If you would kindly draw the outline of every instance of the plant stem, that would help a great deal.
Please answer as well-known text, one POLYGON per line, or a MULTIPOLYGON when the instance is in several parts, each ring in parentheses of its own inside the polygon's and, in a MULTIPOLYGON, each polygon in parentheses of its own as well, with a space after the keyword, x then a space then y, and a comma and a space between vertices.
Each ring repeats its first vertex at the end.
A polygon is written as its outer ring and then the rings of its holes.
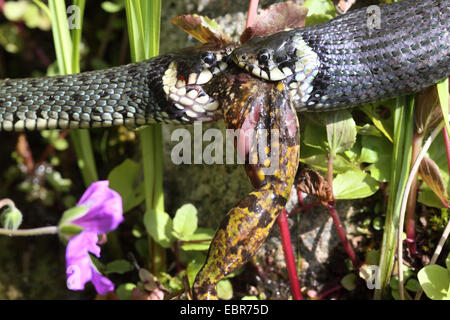
POLYGON ((418 171, 421 162, 426 153, 434 140, 444 125, 443 122, 436 128, 435 128, 425 142, 412 167, 405 185, 404 191, 400 207, 398 222, 397 247, 397 254, 398 268, 399 278, 398 282, 399 286, 399 292, 401 300, 405 299, 404 298, 403 279, 403 247, 402 234, 405 214, 404 213, 407 203, 408 195, 415 176, 418 171))
POLYGON ((302 296, 297 273, 294 254, 293 252, 290 234, 288 224, 287 217, 287 213, 286 209, 283 209, 280 214, 277 220, 277 223, 279 227, 284 255, 289 278, 291 291, 294 300, 302 300, 302 296))
POLYGON ((328 184, 330 188, 331 192, 333 196, 333 201, 327 203, 326 206, 332 218, 340 239, 348 256, 352 263, 354 269, 358 271, 360 264, 359 259, 357 258, 352 246, 346 236, 346 233, 343 226, 336 209, 335 206, 333 190, 333 173, 334 155, 328 154, 327 178, 328 184))
POLYGON ((57 226, 51 226, 47 227, 38 228, 30 229, 23 229, 17 230, 1 229, 0 227, 0 235, 4 235, 12 237, 21 236, 35 236, 53 234, 57 234, 59 230, 57 226))
MULTIPOLYGON (((416 173, 414 178, 412 182, 411 189, 408 200, 406 212, 406 239, 409 249, 411 255, 414 256, 417 254, 416 245, 415 219, 417 193, 419 185, 417 180, 418 174, 416 173)), ((423 135, 415 132, 413 136, 412 152, 411 161, 411 167, 412 167, 420 151, 422 145, 423 139, 423 135)))
POLYGON ((346 236, 346 233, 339 217, 337 211, 333 202, 329 202, 326 207, 329 211, 332 218, 340 239, 348 256, 352 263, 354 269, 358 271, 360 264, 359 259, 357 258, 352 246, 346 236))
POLYGON ((257 16, 257 11, 259 0, 250 0, 246 24, 246 28, 248 28, 252 26, 254 24, 256 16, 257 16))

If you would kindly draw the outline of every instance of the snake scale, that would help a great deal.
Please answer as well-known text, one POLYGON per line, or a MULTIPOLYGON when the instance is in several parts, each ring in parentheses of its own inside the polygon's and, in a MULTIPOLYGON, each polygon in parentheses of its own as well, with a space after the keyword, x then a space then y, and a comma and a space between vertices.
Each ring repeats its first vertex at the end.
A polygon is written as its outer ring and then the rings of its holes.
MULTIPOLYGON (((242 45, 206 45, 189 48, 141 62, 109 69, 56 77, 19 79, 5 79, 0 81, 0 131, 26 131, 52 129, 104 127, 119 125, 133 127, 158 122, 187 124, 197 121, 213 121, 224 118, 227 128, 266 128, 279 130, 279 154, 277 170, 269 176, 263 172, 267 161, 251 163, 247 161, 255 155, 255 150, 246 150, 246 170, 255 189, 230 211, 215 234, 205 264, 197 276, 193 288, 193 297, 199 299, 217 299, 216 285, 223 277, 237 269, 252 257, 263 243, 279 213, 287 202, 298 167, 299 149, 297 111, 326 111, 356 106, 360 104, 417 92, 450 75, 450 0, 405 1, 378 6, 380 26, 373 28, 368 25, 367 9, 356 10, 322 24, 284 31, 263 37, 256 37, 242 45)), ((264 151, 268 155, 276 147, 270 144, 264 151)))

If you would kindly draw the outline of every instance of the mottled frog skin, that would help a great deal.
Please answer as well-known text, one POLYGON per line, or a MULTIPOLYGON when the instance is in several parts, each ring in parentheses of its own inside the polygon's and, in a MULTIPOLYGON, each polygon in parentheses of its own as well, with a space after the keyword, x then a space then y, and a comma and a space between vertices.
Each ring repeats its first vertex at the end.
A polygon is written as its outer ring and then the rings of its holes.
POLYGON ((235 143, 238 150, 245 155, 246 162, 245 169, 253 185, 256 189, 239 202, 227 215, 222 222, 215 235, 209 250, 206 262, 197 276, 193 288, 193 299, 217 299, 216 284, 227 275, 243 265, 254 255, 264 242, 279 214, 286 204, 292 187, 299 163, 299 131, 297 115, 289 103, 288 92, 281 83, 272 83, 257 79, 236 69, 213 80, 210 85, 215 89, 215 98, 220 101, 223 107, 224 117, 227 128, 232 129, 267 129, 269 136, 278 134, 279 138, 272 141, 269 137, 263 137, 265 131, 257 131, 256 139, 266 139, 267 145, 262 154, 269 158, 278 151, 278 156, 269 160, 265 158, 261 160, 255 147, 246 148, 235 143), (268 174, 263 171, 271 166, 278 168, 268 174))

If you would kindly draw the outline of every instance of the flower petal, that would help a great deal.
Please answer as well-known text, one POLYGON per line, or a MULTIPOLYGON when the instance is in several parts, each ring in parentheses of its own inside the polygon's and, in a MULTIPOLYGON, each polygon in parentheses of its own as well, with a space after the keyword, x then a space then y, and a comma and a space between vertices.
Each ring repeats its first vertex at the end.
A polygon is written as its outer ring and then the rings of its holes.
POLYGON ((95 267, 92 267, 92 282, 95 287, 96 291, 101 295, 105 294, 114 290, 114 284, 107 278, 102 275, 97 271, 95 267))
POLYGON ((83 290, 87 282, 91 281, 99 294, 105 294, 114 290, 114 284, 107 278, 101 275, 93 264, 89 252, 94 254, 95 256, 100 257, 100 248, 97 244, 98 236, 95 232, 84 231, 73 237, 69 242, 66 248, 66 263, 67 287, 71 290, 83 290))
POLYGON ((88 232, 84 231, 72 238, 69 242, 66 248, 66 263, 67 285, 70 290, 83 290, 86 283, 92 279, 92 271, 91 260, 88 252, 91 252, 97 256, 100 256, 100 247, 96 245, 98 238, 97 234, 94 232, 88 232))
POLYGON ((82 227, 87 231, 92 231, 99 234, 108 232, 117 228, 117 227, 123 220, 123 212, 121 196, 115 191, 108 187, 110 181, 99 181, 92 184, 83 195, 77 205, 88 207, 88 211, 81 217, 72 221, 73 224, 76 224, 82 227))

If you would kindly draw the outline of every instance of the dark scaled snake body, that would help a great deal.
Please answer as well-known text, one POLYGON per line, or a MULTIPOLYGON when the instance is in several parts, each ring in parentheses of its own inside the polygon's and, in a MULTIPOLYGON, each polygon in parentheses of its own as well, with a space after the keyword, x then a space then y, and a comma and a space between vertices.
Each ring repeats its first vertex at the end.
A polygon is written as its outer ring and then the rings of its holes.
POLYGON ((280 131, 280 156, 277 160, 278 168, 272 175, 265 175, 263 169, 270 161, 254 165, 246 163, 246 171, 256 189, 231 210, 218 229, 211 245, 205 265, 199 273, 193 287, 193 297, 199 299, 217 299, 216 285, 221 279, 241 266, 252 257, 263 243, 279 213, 287 202, 299 164, 299 130, 296 111, 327 111, 351 107, 388 98, 417 92, 450 75, 450 0, 408 0, 378 7, 379 26, 370 25, 367 9, 356 10, 322 24, 281 32, 264 37, 255 37, 239 47, 235 44, 223 45, 210 44, 189 48, 141 62, 109 69, 56 77, 0 80, 0 131, 25 131, 54 129, 107 127, 118 125, 135 127, 156 122, 187 124, 197 121, 208 122, 223 118, 230 129, 269 127, 280 131))

